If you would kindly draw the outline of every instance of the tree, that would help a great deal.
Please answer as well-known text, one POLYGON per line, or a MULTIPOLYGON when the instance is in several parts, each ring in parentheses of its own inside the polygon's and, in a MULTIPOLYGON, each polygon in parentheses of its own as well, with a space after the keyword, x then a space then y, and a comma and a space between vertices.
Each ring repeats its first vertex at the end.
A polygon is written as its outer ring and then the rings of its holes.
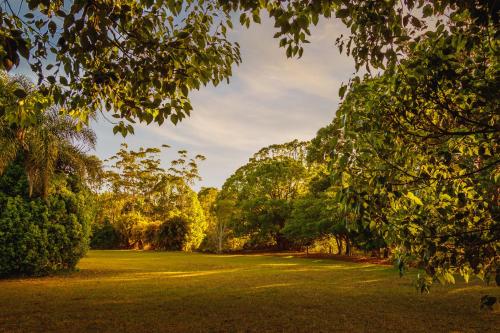
MULTIPOLYGON (((472 274, 488 280, 495 274, 498 266, 499 233, 496 185, 498 181, 497 157, 489 152, 498 152, 498 131, 482 128, 479 122, 488 119, 493 127, 498 121, 494 109, 495 100, 485 100, 479 95, 488 93, 495 80, 489 78, 488 70, 480 72, 471 69, 479 65, 473 61, 454 61, 460 52, 451 53, 439 66, 431 62, 449 43, 429 40, 417 47, 412 57, 402 62, 399 70, 385 73, 378 78, 371 79, 354 86, 339 109, 332 124, 319 132, 313 143, 317 145, 312 156, 328 162, 332 181, 339 189, 338 201, 345 212, 353 216, 355 222, 361 222, 361 226, 382 235, 385 241, 394 247, 402 272, 410 258, 416 258, 427 273, 419 278, 419 290, 427 290, 434 279, 444 282, 454 282, 453 274, 460 273, 467 281, 472 274), (490 88, 480 89, 451 89, 458 81, 452 78, 451 72, 460 72, 464 78, 469 75, 470 84, 490 88), (475 112, 466 113, 466 105, 461 103, 472 103, 481 100, 483 104, 476 104, 475 112), (435 92, 444 91, 440 96, 429 95, 432 86, 435 92), (417 86, 421 93, 415 96, 413 84, 417 86), (462 109, 458 118, 453 108, 462 109), (446 98, 449 102, 444 106, 441 98, 446 98), (419 65, 427 67, 426 72, 419 65), (418 52, 423 49, 429 52, 418 52)), ((470 50, 462 50, 467 54, 481 54, 470 50)))
POLYGON ((402 0, 379 1, 365 0, 326 0, 312 1, 290 0, 265 0, 261 1, 245 0, 220 0, 226 10, 241 11, 240 23, 248 27, 252 20, 258 24, 263 10, 274 20, 277 31, 274 37, 280 39, 279 46, 285 48, 288 57, 301 56, 303 52, 302 44, 307 43, 311 25, 317 25, 320 17, 329 18, 333 16, 341 20, 350 31, 350 36, 336 36, 336 43, 340 51, 346 50, 347 54, 353 56, 357 70, 361 67, 383 69, 395 67, 399 60, 406 57, 409 46, 419 42, 428 31, 441 35, 447 35, 447 28, 454 33, 461 34, 470 42, 477 43, 474 37, 469 38, 472 31, 481 31, 492 40, 498 27, 499 11, 500 7, 496 1, 486 0, 402 0))
POLYGON ((216 204, 217 198, 219 191, 217 188, 209 187, 202 187, 198 194, 198 199, 203 210, 204 215, 208 225, 206 232, 206 236, 201 247, 207 250, 215 250, 220 249, 218 242, 218 221, 216 213, 216 204))
POLYGON ((32 70, 37 75, 45 93, 52 96, 56 104, 84 123, 97 110, 111 112, 114 118, 123 119, 114 127, 114 132, 120 132, 124 135, 133 131, 132 123, 136 121, 161 124, 168 118, 175 124, 188 115, 192 109, 188 96, 189 91, 210 83, 217 84, 231 75, 231 66, 240 61, 238 46, 229 42, 226 37, 227 28, 232 26, 228 14, 221 11, 217 3, 213 1, 150 1, 130 0, 122 1, 94 0, 77 0, 65 6, 64 1, 30 0, 25 3, 6 0, 0 7, 0 17, 3 23, 0 30, 0 69, 10 70, 19 65, 21 56, 29 62, 32 70))
POLYGON ((95 136, 89 128, 83 128, 79 131, 74 120, 66 116, 60 116, 55 108, 33 111, 33 104, 46 102, 25 78, 11 78, 5 75, 0 75, 0 271, 0 276, 25 275, 43 275, 54 271, 73 269, 79 260, 87 252, 95 204, 90 185, 100 171, 100 162, 96 157, 87 155, 87 149, 92 147, 95 136), (24 110, 13 106, 18 105, 20 97, 26 102, 24 110), (18 111, 28 113, 29 117, 19 117, 18 111))
POLYGON ((43 275, 58 271, 74 269, 79 260, 87 253, 92 220, 92 195, 86 187, 70 175, 59 174, 56 180, 52 180, 54 189, 47 198, 30 198, 27 194, 27 181, 24 167, 16 161, 10 164, 6 171, 0 178, 0 277, 43 275))
MULTIPOLYGON (((211 0, 207 1, 121 0, 79 0, 66 7, 63 1, 27 0, 28 11, 22 6, 14 6, 12 0, 5 0, 0 8, 0 18, 6 23, 1 27, 0 52, 0 66, 7 70, 18 65, 21 57, 29 60, 32 68, 56 103, 84 122, 96 110, 104 109, 120 120, 113 130, 124 135, 133 131, 132 122, 161 123, 168 118, 175 123, 190 114, 189 91, 211 82, 216 84, 230 76, 232 64, 241 62, 237 44, 227 41, 226 30, 232 27, 231 16, 233 12, 240 12, 240 23, 249 27, 251 21, 260 22, 261 11, 266 11, 275 22, 280 46, 285 48, 288 57, 301 56, 312 25, 316 25, 321 17, 337 17, 351 30, 350 36, 333 36, 339 49, 354 57, 357 69, 363 67, 380 69, 394 68, 399 60, 406 57, 410 48, 429 32, 444 36, 450 31, 468 43, 477 44, 475 36, 478 32, 491 41, 497 33, 499 4, 493 0, 406 0, 402 1, 342 0, 303 1, 299 0, 211 0), (48 59, 56 59, 46 65, 48 59)), ((340 91, 343 97, 347 87, 343 86, 340 91)), ((359 77, 355 77, 352 82, 359 82, 359 77)))
POLYGON ((230 228, 241 214, 237 206, 235 201, 229 198, 223 198, 223 192, 219 192, 216 203, 214 207, 217 219, 216 231, 217 247, 217 252, 221 254, 224 249, 227 241, 230 236, 234 236, 234 230, 230 228))
POLYGON ((280 145, 274 145, 264 148, 254 155, 247 164, 241 167, 227 180, 223 186, 220 199, 231 199, 235 201, 240 213, 238 221, 233 221, 233 228, 238 233, 252 235, 257 246, 275 246, 280 249, 287 249, 291 244, 283 237, 282 230, 290 214, 292 201, 300 194, 303 189, 307 172, 302 153, 305 149, 306 143, 294 141, 293 142, 280 145))
POLYGON ((161 225, 158 236, 159 249, 170 250, 176 250, 178 251, 183 250, 187 240, 187 236, 189 232, 188 227, 188 222, 180 216, 172 218, 161 225))
POLYGON ((6 167, 17 159, 22 160, 27 174, 29 185, 29 195, 39 195, 46 199, 49 194, 49 190, 52 178, 59 172, 72 173, 76 174, 83 178, 87 176, 94 177, 100 172, 101 163, 96 157, 87 155, 88 151, 95 146, 95 133, 88 127, 79 128, 75 120, 68 116, 61 116, 56 108, 51 107, 32 114, 30 122, 14 124, 7 119, 13 115, 7 110, 10 105, 15 104, 19 99, 15 92, 26 85, 35 100, 37 93, 24 78, 11 78, 3 74, 0 78, 0 86, 10 86, 7 90, 2 90, 2 104, 5 112, 0 118, 0 150, 2 154, 2 159, 0 163, 0 175, 6 167))
POLYGON ((161 239, 161 234, 168 234, 174 230, 164 224, 178 217, 185 222, 186 232, 182 237, 182 249, 188 251, 197 249, 203 240, 207 226, 206 220, 196 194, 190 187, 194 180, 199 178, 197 161, 204 160, 204 156, 200 155, 190 158, 185 150, 177 151, 178 158, 171 161, 169 169, 164 169, 161 165, 160 152, 170 147, 164 144, 159 148, 140 148, 136 150, 130 150, 127 145, 123 144, 120 150, 107 161, 113 163, 106 173, 101 195, 102 207, 99 218, 103 225, 108 220, 120 233, 122 246, 128 248, 132 247, 145 248, 172 248, 165 245, 168 240, 161 239))

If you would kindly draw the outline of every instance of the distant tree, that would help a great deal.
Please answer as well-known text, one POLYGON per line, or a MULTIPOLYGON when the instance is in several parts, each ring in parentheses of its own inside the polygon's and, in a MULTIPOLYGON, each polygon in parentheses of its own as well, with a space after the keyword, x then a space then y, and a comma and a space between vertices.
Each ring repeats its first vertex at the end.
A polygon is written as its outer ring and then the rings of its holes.
POLYGON ((121 242, 123 247, 154 248, 160 248, 163 241, 155 235, 161 232, 163 224, 175 217, 181 217, 186 223, 187 232, 184 238, 183 250, 190 251, 198 248, 203 240, 207 226, 206 219, 195 192, 190 187, 194 180, 199 178, 197 161, 205 159, 201 154, 189 159, 187 151, 183 150, 177 152, 178 157, 170 162, 170 168, 164 169, 161 165, 160 153, 163 149, 167 149, 169 145, 164 145, 160 148, 140 148, 136 151, 128 149, 127 145, 123 144, 120 150, 112 157, 108 161, 113 163, 106 173, 101 195, 102 209, 99 215, 100 221, 109 221, 121 235, 121 242))
POLYGON ((176 250, 178 251, 183 250, 185 245, 187 241, 187 236, 189 232, 188 227, 188 222, 187 220, 179 216, 170 219, 161 224, 158 235, 158 248, 166 250, 176 250))
POLYGON ((237 217, 241 215, 235 201, 230 198, 223 198, 223 192, 219 192, 217 200, 214 207, 217 219, 216 231, 217 247, 217 252, 221 253, 224 249, 229 236, 234 236, 234 230, 231 228, 237 220, 237 217))
POLYGON ((307 172, 302 153, 305 149, 306 143, 295 141, 281 145, 275 145, 264 148, 254 155, 247 164, 238 169, 223 185, 221 198, 233 198, 241 214, 238 220, 233 221, 233 228, 238 233, 252 235, 257 242, 257 246, 268 246, 272 244, 281 250, 287 248, 290 244, 284 237, 282 231, 291 212, 292 201, 303 191, 307 172))
POLYGON ((92 238, 91 237, 90 247, 96 249, 115 249, 120 247, 121 243, 120 235, 117 229, 111 224, 109 220, 105 220, 103 224, 93 223, 92 238))
POLYGON ((218 221, 216 213, 216 203, 219 190, 215 188, 211 187, 203 187, 198 193, 198 199, 200 203, 204 213, 204 215, 208 225, 206 232, 206 236, 204 240, 202 245, 203 249, 214 251, 218 248, 217 244, 218 232, 218 221))

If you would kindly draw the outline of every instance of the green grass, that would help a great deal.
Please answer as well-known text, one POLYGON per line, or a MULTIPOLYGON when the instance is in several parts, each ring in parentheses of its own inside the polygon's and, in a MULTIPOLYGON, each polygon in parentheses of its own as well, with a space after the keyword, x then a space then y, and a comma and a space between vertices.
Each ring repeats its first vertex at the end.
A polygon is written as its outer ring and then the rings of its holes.
POLYGON ((301 331, 305 332, 328 331, 363 331, 376 332, 399 331, 413 332, 474 331, 478 332, 491 331, 500 327, 500 311, 481 312, 478 305, 480 296, 486 294, 499 296, 498 288, 485 286, 478 282, 467 285, 461 282, 454 286, 435 286, 429 295, 418 294, 412 286, 412 276, 400 278, 395 270, 389 267, 329 260, 295 258, 291 256, 251 255, 216 255, 156 252, 122 251, 92 251, 79 264, 79 271, 66 275, 33 279, 0 280, 0 332, 152 332, 247 331, 264 332, 301 331))

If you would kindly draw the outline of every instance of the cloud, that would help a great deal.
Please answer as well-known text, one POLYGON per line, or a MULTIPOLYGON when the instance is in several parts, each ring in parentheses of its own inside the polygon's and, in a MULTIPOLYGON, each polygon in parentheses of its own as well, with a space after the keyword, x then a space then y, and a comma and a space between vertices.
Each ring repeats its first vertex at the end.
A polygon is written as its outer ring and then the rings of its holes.
MULTIPOLYGON (((206 154, 207 160, 199 168, 204 179, 200 185, 221 186, 225 179, 238 167, 247 161, 250 156, 262 147, 275 143, 281 143, 295 139, 306 140, 311 139, 319 128, 328 124, 333 117, 339 101, 338 90, 342 82, 346 82, 355 68, 352 59, 340 54, 334 44, 335 37, 346 32, 342 25, 332 20, 322 22, 312 30, 311 44, 306 45, 303 58, 299 59, 286 59, 284 48, 278 48, 278 39, 273 39, 274 29, 268 19, 260 25, 252 25, 249 29, 238 27, 230 37, 241 44, 243 63, 235 68, 229 85, 222 84, 217 87, 206 87, 192 93, 192 99, 194 110, 190 118, 186 119, 176 126, 165 124, 161 127, 154 125, 137 125, 135 136, 127 137, 126 141, 132 146, 170 144, 176 149, 185 148, 192 152, 206 154)), ((110 136, 111 126, 100 123, 96 126, 99 140, 98 147, 99 155, 118 147, 122 138, 110 136)))

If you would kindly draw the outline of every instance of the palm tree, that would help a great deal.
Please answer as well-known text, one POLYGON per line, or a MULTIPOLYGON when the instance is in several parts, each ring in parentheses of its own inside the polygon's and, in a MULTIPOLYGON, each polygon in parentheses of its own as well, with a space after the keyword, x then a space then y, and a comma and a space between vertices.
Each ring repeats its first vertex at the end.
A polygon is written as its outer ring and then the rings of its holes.
MULTIPOLYGON (((88 155, 89 150, 95 148, 96 138, 94 132, 88 127, 79 128, 77 121, 68 116, 62 115, 55 106, 39 112, 34 112, 29 123, 25 124, 14 123, 7 118, 9 106, 19 98, 14 92, 9 95, 7 90, 2 90, 0 98, 0 110, 4 110, 0 115, 0 172, 0 176, 7 167, 19 157, 23 160, 29 184, 29 195, 37 194, 46 199, 49 193, 50 182, 56 173, 75 174, 82 177, 93 177, 100 171, 101 163, 97 157, 88 155)), ((34 90, 27 85, 25 79, 11 78, 4 75, 0 77, 0 87, 9 87, 11 92, 21 89, 29 94, 34 90)))

